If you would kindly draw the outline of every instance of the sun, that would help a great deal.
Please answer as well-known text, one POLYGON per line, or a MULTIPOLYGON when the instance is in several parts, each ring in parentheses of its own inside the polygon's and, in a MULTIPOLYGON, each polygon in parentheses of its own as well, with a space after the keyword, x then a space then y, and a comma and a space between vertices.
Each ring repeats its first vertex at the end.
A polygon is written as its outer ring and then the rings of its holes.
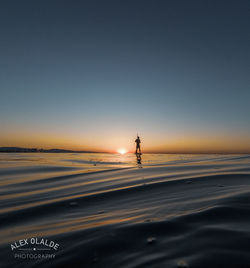
POLYGON ((124 148, 119 148, 117 151, 118 153, 123 155, 123 154, 127 153, 127 150, 124 148))

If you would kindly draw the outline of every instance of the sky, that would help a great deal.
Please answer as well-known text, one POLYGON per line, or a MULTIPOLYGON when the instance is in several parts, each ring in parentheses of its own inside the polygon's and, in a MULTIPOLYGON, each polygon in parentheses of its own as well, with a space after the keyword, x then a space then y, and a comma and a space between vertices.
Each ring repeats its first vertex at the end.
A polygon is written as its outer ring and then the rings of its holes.
POLYGON ((0 4, 0 130, 0 146, 15 146, 45 148, 58 148, 114 152, 121 147, 132 152, 135 148, 134 141, 138 132, 141 138, 143 152, 182 153, 250 153, 250 1, 246 0, 203 0, 113 0, 83 0, 39 0, 21 1, 3 0, 0 4))

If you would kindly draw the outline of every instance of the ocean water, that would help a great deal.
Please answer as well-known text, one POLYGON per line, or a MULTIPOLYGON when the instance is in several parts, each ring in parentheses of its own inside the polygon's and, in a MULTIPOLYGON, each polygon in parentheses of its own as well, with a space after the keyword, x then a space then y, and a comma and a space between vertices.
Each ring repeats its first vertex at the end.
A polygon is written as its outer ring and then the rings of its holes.
POLYGON ((189 155, 143 154, 139 162, 134 154, 121 155, 117 154, 37 153, 0 153, 0 267, 157 267, 250 267, 250 155, 189 155), (48 245, 50 241, 58 245, 56 249, 48 245))

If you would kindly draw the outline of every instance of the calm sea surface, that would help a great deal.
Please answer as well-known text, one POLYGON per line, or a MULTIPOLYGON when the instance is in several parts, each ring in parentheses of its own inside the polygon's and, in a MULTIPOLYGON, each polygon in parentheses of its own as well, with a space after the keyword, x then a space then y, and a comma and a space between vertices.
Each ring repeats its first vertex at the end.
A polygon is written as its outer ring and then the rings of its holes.
POLYGON ((250 267, 250 155, 189 155, 143 154, 139 160, 134 154, 92 154, 62 153, 0 153, 0 267, 151 267, 250 267), (33 238, 44 239, 60 244, 58 249, 49 248, 27 245, 22 252, 19 248, 11 249, 11 245, 20 240, 33 238), (54 253, 55 258, 37 258, 37 249, 41 254, 54 253))

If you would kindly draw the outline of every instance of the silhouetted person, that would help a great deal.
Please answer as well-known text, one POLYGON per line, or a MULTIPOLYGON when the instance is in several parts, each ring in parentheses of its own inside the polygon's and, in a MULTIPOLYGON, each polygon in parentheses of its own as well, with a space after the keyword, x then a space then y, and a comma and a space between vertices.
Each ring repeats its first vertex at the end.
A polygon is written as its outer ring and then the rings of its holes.
POLYGON ((135 140, 136 146, 136 154, 141 154, 140 144, 141 142, 139 137, 137 134, 137 139, 135 140))

